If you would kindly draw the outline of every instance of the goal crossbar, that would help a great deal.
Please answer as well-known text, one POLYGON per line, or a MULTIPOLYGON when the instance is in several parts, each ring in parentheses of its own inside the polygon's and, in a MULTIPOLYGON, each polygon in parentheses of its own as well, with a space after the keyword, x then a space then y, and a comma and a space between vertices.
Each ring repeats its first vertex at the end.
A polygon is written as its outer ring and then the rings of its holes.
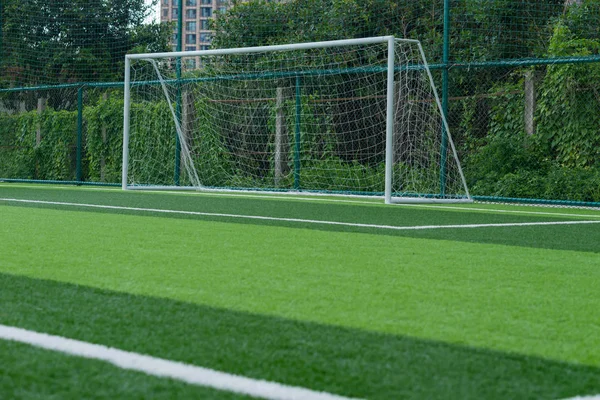
POLYGON ((400 40, 408 42, 419 43, 419 40, 407 39, 397 39, 393 36, 382 36, 378 37, 350 39, 327 41, 299 43, 291 44, 234 48, 190 51, 151 53, 127 54, 126 59, 135 60, 133 59, 158 58, 166 58, 189 57, 234 54, 243 54, 284 51, 312 49, 358 45, 364 44, 385 43, 396 40, 400 40))

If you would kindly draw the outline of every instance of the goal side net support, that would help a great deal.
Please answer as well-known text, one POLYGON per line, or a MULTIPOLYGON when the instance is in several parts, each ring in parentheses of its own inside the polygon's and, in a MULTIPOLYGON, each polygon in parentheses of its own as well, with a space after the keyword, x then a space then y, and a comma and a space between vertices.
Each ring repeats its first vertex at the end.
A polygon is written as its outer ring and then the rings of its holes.
POLYGON ((377 37, 333 41, 258 47, 184 52, 127 55, 125 62, 125 84, 122 188, 128 189, 246 190, 311 194, 383 196, 386 202, 467 202, 471 199, 433 78, 420 43, 415 40, 377 37))

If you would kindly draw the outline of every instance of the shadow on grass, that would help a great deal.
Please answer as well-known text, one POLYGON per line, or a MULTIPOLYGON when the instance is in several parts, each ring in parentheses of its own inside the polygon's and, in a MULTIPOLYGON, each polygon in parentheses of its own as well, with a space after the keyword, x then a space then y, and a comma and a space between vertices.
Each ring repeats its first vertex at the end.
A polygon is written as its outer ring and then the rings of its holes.
POLYGON ((233 311, 157 298, 138 296, 63 283, 4 274, 0 274, 0 323, 106 345, 122 349, 190 363, 231 373, 350 396, 379 399, 556 399, 600 392, 600 369, 539 358, 466 347, 438 342, 233 311))

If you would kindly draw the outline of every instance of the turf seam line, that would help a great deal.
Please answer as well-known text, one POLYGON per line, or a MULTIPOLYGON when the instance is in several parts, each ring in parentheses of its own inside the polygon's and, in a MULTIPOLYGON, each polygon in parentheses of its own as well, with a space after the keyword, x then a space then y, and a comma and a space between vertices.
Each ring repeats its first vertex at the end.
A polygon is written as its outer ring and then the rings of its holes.
POLYGON ((149 375, 173 379, 195 385, 272 400, 352 400, 349 398, 329 393, 316 391, 300 387, 283 385, 278 383, 244 377, 197 366, 117 349, 105 346, 28 330, 16 327, 0 325, 0 339, 28 344, 36 347, 90 359, 104 361, 123 369, 138 371, 149 375))
POLYGON ((55 205, 88 208, 105 209, 170 214, 189 215, 228 218, 273 221, 312 224, 330 225, 352 227, 402 231, 445 229, 463 229, 507 227, 546 226, 561 225, 600 224, 600 220, 553 221, 510 223, 476 224, 430 225, 402 226, 356 223, 335 221, 290 218, 249 215, 178 210, 132 207, 78 203, 47 201, 22 199, 0 198, 0 201, 33 204, 55 205))

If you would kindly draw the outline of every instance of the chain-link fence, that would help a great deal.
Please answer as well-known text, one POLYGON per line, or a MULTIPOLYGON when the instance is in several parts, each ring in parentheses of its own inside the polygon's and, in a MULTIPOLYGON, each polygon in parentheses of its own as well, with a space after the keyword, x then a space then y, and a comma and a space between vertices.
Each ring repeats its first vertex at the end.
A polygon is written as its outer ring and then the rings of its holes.
POLYGON ((39 0, 1 0, 0 5, 1 30, 0 45, 0 179, 73 182, 91 184, 116 184, 120 181, 123 65, 125 53, 165 51, 185 47, 192 15, 212 30, 213 49, 390 35, 421 40, 443 102, 471 192, 476 198, 497 200, 558 201, 562 204, 600 204, 600 0, 343 0, 233 1, 204 20, 201 1, 159 0, 160 15, 179 16, 173 23, 143 23, 151 9, 141 0, 58 0, 51 2, 39 0))

